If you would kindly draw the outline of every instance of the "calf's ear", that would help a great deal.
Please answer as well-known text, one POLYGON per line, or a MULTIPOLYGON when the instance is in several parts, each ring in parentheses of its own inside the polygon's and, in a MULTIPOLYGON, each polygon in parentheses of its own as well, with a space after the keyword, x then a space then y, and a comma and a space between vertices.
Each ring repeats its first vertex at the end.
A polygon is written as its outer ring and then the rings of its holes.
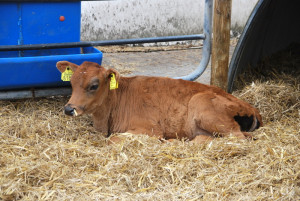
POLYGON ((113 90, 118 88, 118 83, 120 78, 120 74, 114 69, 110 69, 106 71, 106 80, 109 81, 109 86, 110 90, 113 90))
POLYGON ((75 64, 67 61, 60 61, 56 63, 56 66, 58 70, 62 73, 65 72, 66 68, 68 67, 74 72, 78 67, 79 66, 75 64))
POLYGON ((120 75, 118 71, 114 69, 108 69, 106 73, 106 76, 108 79, 108 81, 111 77, 113 73, 115 76, 116 81, 118 82, 120 77, 120 75))

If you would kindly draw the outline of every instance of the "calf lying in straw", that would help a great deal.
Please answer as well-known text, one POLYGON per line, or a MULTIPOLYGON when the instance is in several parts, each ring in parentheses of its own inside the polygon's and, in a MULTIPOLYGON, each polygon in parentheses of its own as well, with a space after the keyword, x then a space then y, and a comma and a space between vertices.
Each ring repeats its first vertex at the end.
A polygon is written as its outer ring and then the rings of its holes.
POLYGON ((225 136, 232 134, 238 138, 252 137, 249 133, 261 126, 262 122, 259 112, 249 104, 227 93, 219 88, 185 80, 162 77, 148 77, 144 76, 122 77, 115 69, 106 69, 95 63, 89 62, 85 62, 79 66, 67 61, 61 61, 57 63, 57 68, 64 74, 71 72, 72 95, 65 107, 65 114, 72 116, 78 116, 84 114, 92 114, 94 125, 97 130, 109 134, 127 132, 135 134, 145 134, 163 139, 185 138, 197 142, 201 142, 212 139, 217 136, 225 136))

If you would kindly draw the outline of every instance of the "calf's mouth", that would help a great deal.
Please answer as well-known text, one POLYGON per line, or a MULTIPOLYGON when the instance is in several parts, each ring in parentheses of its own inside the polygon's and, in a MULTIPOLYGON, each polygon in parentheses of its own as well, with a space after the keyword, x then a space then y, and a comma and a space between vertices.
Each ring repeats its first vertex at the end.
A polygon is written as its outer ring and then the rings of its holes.
POLYGON ((75 117, 81 115, 83 112, 83 110, 79 108, 75 107, 71 104, 67 104, 64 108, 64 112, 66 115, 75 117))

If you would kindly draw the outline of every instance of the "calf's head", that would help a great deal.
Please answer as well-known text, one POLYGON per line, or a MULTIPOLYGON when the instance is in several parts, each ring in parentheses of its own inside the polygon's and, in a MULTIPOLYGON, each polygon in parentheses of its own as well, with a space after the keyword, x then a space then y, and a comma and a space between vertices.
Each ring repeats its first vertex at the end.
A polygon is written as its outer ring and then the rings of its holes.
POLYGON ((117 82, 119 79, 119 74, 116 70, 112 69, 106 69, 96 63, 90 62, 84 62, 79 66, 73 63, 66 61, 59 61, 56 65, 61 74, 67 70, 71 70, 73 73, 71 77, 72 94, 70 100, 65 106, 65 114, 72 116, 76 116, 81 115, 87 113, 91 113, 95 112, 95 107, 100 106, 107 97, 110 90, 110 81, 114 75, 117 82))

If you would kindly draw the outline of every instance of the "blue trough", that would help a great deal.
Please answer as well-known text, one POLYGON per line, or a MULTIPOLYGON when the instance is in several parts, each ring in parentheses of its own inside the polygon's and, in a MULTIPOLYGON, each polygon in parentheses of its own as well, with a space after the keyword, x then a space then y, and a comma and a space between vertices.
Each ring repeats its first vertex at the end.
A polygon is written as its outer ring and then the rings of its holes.
MULTIPOLYGON (((44 44, 72 42, 80 42, 80 31, 81 1, 44 2, 20 1, 10 2, 4 1, 0 3, 0 14, 1 12, 0 25, 1 29, 0 36, 0 45, 21 45, 44 44)), ((79 65, 85 61, 91 61, 101 64, 102 60, 102 53, 98 50, 92 47, 75 48, 44 49, 34 50, 6 51, 0 51, 0 99, 9 99, 23 97, 30 97, 30 95, 21 96, 23 90, 31 91, 30 92, 31 96, 35 96, 34 90, 39 89, 44 89, 48 92, 50 87, 52 89, 50 94, 42 93, 44 95, 59 95, 63 91, 54 89, 69 86, 69 82, 65 82, 61 81, 61 74, 56 68, 56 62, 63 60, 67 60, 79 65)))

